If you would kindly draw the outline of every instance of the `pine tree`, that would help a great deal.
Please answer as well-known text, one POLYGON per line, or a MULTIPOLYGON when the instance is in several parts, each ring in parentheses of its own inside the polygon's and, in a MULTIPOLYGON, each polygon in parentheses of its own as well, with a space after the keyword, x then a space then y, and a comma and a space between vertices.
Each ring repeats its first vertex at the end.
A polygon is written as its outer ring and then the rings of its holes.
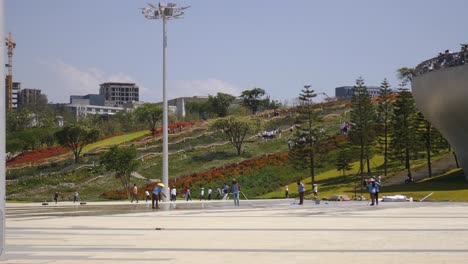
MULTIPOLYGON (((368 151, 375 140, 375 128, 374 124, 375 116, 375 110, 371 101, 371 97, 367 89, 361 76, 356 81, 353 92, 353 96, 351 101, 352 105, 351 114, 351 129, 349 134, 352 144, 359 148, 360 156, 359 158, 360 162, 360 173, 361 183, 364 179, 363 171, 364 173, 364 159, 367 158, 368 151)), ((363 194, 363 190, 361 186, 361 197, 363 194)))
POLYGON ((425 118, 421 112, 417 112, 416 119, 417 124, 416 125, 417 132, 418 142, 420 142, 420 146, 426 153, 427 162, 428 170, 428 176, 432 178, 432 167, 431 163, 432 145, 433 145, 432 141, 433 127, 431 123, 425 119, 425 118))
POLYGON ((388 142, 391 125, 390 123, 391 119, 392 111, 392 96, 393 92, 390 88, 390 84, 388 82, 386 78, 382 82, 381 86, 377 111, 378 121, 378 133, 382 138, 381 143, 384 148, 384 175, 387 176, 388 158, 388 142))
POLYGON ((351 156, 350 149, 345 147, 346 148, 342 148, 338 153, 335 164, 336 168, 338 171, 342 171, 343 177, 344 180, 346 177, 346 171, 348 171, 352 169, 351 162, 352 161, 351 156))
POLYGON ((401 88, 398 90, 399 96, 394 104, 393 111, 392 122, 393 132, 391 142, 391 146, 397 158, 405 162, 405 167, 408 172, 408 179, 412 182, 411 165, 410 161, 411 157, 411 153, 418 149, 417 130, 417 113, 415 103, 411 93, 407 89, 401 88))
POLYGON ((297 127, 295 134, 295 143, 290 152, 289 157, 296 166, 309 168, 312 181, 311 185, 315 184, 315 170, 316 164, 315 156, 318 150, 321 139, 323 135, 323 129, 316 124, 318 121, 318 115, 314 108, 313 98, 317 96, 314 90, 310 89, 311 85, 305 85, 300 94, 299 97, 300 106, 298 108, 299 111, 307 121, 305 124, 297 127))

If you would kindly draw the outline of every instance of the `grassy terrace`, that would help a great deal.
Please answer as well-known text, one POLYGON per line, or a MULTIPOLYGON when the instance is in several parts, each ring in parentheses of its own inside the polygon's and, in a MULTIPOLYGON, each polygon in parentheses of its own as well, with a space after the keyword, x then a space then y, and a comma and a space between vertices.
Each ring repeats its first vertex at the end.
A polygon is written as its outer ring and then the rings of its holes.
POLYGON ((438 176, 422 180, 415 183, 389 186, 382 189, 381 196, 386 195, 390 195, 403 194, 409 197, 413 197, 414 199, 418 200, 433 192, 433 195, 426 200, 433 200, 464 201, 468 201, 468 181, 465 180, 463 172, 461 169, 455 169, 438 176))
MULTIPOLYGON (((328 198, 333 195, 344 194, 354 198, 354 192, 356 187, 356 195, 359 196, 361 191, 360 176, 356 176, 359 169, 359 161, 352 163, 352 170, 348 172, 345 177, 335 169, 327 170, 321 173, 316 173, 316 180, 319 190, 319 196, 322 198, 328 198)), ((419 183, 413 184, 406 184, 394 186, 383 186, 381 189, 382 195, 405 194, 403 195, 411 196, 415 199, 419 199, 432 192, 438 192, 438 188, 437 184, 429 185, 432 189, 426 188, 418 193, 413 193, 413 186, 417 186, 419 183)), ((376 176, 382 173, 380 167, 383 162, 383 156, 376 155, 371 160, 371 169, 376 176)), ((311 178, 305 171, 303 182, 306 187, 306 198, 313 198, 313 194, 310 192, 311 188, 311 178)), ((391 163, 389 166, 389 175, 386 177, 392 177, 395 173, 404 170, 403 166, 398 163, 391 163)), ((284 198, 284 187, 281 191, 271 192, 260 196, 257 198, 284 198)), ((468 190, 464 199, 462 194, 457 197, 445 196, 441 194, 433 197, 440 197, 444 200, 454 200, 458 201, 463 200, 468 200, 468 190)), ((426 166, 425 159, 420 159, 412 162, 412 167, 415 169, 426 166)), ((288 185, 290 195, 297 195, 297 185, 295 182, 288 185)), ((446 153, 434 157, 433 161, 437 160, 443 157, 446 153)), ((463 185, 460 185, 460 189, 468 187, 468 182, 463 185)), ((368 197, 367 189, 363 189, 363 194, 368 197)), ((385 177, 381 180, 385 181, 385 177)), ((365 175, 365 178, 370 177, 365 175)))
MULTIPOLYGON (((235 153, 234 147, 229 143, 222 145, 213 146, 205 148, 198 148, 190 151, 173 154, 170 155, 169 174, 171 178, 175 178, 179 176, 196 172, 208 170, 214 167, 224 166, 223 165, 242 161, 253 157, 262 155, 266 153, 273 153, 287 150, 287 141, 290 134, 289 132, 285 132, 281 139, 268 140, 266 143, 263 139, 257 138, 254 139, 250 142, 245 144, 244 149, 244 154, 238 157, 235 153)), ((143 166, 137 171, 148 178, 161 178, 162 156, 156 156, 146 160, 143 166)))
POLYGON ((139 131, 123 135, 116 136, 112 137, 102 140, 96 142, 88 145, 83 148, 83 152, 87 152, 91 150, 103 147, 108 147, 116 145, 124 144, 135 140, 142 137, 150 134, 151 133, 147 130, 143 130, 145 131, 139 131))

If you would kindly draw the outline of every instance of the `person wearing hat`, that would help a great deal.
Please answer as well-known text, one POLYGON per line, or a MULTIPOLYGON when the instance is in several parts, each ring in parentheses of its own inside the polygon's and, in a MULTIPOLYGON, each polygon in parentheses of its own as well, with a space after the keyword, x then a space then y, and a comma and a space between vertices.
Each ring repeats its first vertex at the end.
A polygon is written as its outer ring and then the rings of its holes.
POLYGON ((375 180, 375 176, 373 176, 370 180, 368 184, 369 191, 370 195, 371 202, 370 206, 377 205, 378 205, 378 194, 380 183, 375 180))
POLYGON ((164 185, 161 183, 157 183, 152 192, 152 208, 155 209, 159 209, 158 203, 161 195, 165 197, 166 197, 162 190, 163 190, 164 185), (156 208, 155 205, 155 200, 156 202, 156 208))

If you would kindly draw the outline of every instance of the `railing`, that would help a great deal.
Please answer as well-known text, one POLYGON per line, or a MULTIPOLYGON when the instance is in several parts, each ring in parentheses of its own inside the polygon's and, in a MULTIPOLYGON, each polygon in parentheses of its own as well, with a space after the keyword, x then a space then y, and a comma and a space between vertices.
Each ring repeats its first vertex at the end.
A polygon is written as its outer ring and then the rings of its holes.
POLYGON ((421 63, 416 67, 415 71, 415 75, 417 76, 422 74, 440 69, 468 64, 468 45, 463 45, 461 52, 449 53, 448 50, 444 53, 440 53, 437 57, 427 60, 421 63))

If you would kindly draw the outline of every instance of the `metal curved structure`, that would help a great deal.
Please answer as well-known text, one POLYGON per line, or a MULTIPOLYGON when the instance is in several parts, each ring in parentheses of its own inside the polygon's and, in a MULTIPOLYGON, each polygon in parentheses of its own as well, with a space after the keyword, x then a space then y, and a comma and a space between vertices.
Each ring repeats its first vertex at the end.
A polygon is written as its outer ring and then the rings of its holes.
POLYGON ((446 63, 440 56, 424 62, 419 65, 416 69, 416 75, 413 79, 412 84, 412 92, 418 108, 424 115, 443 135, 448 141, 456 152, 459 162, 465 173, 465 177, 468 181, 468 63, 466 59, 468 58, 468 50, 464 50, 458 53, 446 54, 444 55, 450 55, 457 59, 452 63, 446 63))

